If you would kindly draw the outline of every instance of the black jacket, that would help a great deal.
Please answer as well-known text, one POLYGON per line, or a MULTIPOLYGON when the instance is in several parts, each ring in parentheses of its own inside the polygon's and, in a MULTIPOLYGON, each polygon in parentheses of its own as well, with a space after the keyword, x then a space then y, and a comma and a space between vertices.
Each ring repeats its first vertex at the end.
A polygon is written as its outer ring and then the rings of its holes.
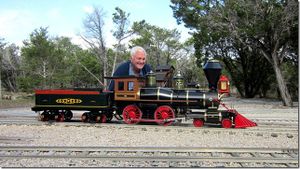
MULTIPOLYGON (((131 61, 129 60, 127 61, 122 63, 118 66, 113 75, 113 77, 118 76, 128 76, 129 74, 129 68, 131 61)), ((147 64, 146 63, 142 69, 142 73, 144 77, 148 72, 150 72, 152 70, 150 65, 147 64)), ((111 80, 110 84, 109 85, 109 90, 112 91, 114 90, 114 80, 111 80)))

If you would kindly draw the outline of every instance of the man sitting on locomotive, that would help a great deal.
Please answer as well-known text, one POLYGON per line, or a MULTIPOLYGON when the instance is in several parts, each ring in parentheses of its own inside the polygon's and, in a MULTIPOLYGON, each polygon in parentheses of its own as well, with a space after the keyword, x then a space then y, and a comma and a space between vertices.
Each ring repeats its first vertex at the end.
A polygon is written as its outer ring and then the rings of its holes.
MULTIPOLYGON (((146 56, 147 56, 146 52, 143 48, 139 46, 136 46, 131 49, 131 60, 129 60, 120 64, 115 71, 113 75, 114 77, 117 76, 126 76, 131 75, 139 77, 143 77, 144 76, 152 70, 151 66, 148 64, 146 64, 146 56)), ((114 80, 111 80, 109 87, 109 90, 112 91, 114 90, 114 80)))

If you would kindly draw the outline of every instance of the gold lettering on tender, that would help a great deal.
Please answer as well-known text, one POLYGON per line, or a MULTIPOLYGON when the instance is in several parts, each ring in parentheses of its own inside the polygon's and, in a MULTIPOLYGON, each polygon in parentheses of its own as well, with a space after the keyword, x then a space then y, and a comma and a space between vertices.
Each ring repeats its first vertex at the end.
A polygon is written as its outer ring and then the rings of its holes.
POLYGON ((56 103, 63 104, 77 104, 82 103, 82 100, 80 99, 69 98, 65 98, 63 99, 56 99, 56 103))

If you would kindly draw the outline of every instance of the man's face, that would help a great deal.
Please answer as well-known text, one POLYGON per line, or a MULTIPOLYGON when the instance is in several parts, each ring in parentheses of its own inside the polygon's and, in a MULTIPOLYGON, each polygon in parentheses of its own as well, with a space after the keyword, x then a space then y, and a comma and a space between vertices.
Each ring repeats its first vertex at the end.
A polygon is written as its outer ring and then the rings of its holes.
POLYGON ((133 55, 131 61, 135 69, 141 70, 144 66, 146 61, 146 57, 144 53, 142 51, 138 50, 135 54, 134 57, 133 55))

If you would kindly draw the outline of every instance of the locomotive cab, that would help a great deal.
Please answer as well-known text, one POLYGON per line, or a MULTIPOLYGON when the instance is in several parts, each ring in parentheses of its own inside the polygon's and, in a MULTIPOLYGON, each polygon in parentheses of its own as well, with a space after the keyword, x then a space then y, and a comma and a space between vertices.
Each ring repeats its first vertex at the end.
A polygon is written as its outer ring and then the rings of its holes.
POLYGON ((115 101, 136 101, 140 99, 139 91, 141 87, 143 87, 145 84, 145 78, 141 77, 129 76, 123 76, 121 77, 109 77, 109 78, 114 80, 115 81, 114 86, 114 97, 115 101))

